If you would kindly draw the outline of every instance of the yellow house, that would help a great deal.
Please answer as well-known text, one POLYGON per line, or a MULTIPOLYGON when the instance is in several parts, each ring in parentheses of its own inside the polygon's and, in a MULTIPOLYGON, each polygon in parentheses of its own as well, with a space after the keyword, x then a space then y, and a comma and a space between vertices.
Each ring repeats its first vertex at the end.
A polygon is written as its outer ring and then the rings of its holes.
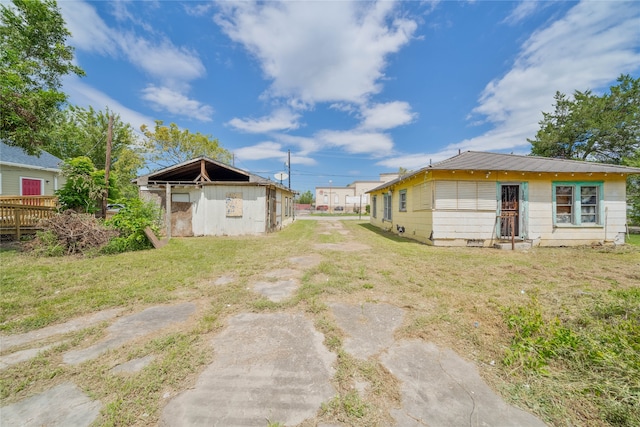
POLYGON ((371 198, 371 225, 435 246, 492 246, 502 242, 523 246, 567 246, 609 242, 623 243, 626 230, 626 177, 631 174, 640 174, 640 168, 548 158, 468 151, 381 185, 369 191, 371 198))

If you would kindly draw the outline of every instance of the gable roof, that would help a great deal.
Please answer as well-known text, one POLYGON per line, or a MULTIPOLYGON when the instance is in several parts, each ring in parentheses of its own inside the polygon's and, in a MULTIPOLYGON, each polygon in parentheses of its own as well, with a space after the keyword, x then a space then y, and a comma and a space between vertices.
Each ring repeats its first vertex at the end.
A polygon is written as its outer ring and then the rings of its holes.
POLYGON ((201 156, 170 167, 165 168, 136 178, 133 182, 139 185, 156 184, 163 184, 167 183, 174 184, 239 183, 253 183, 259 185, 272 185, 286 190, 293 191, 280 184, 265 178, 215 160, 204 156, 201 156))
POLYGON ((491 172, 497 171, 502 172, 512 171, 518 172, 553 173, 609 173, 632 174, 640 174, 640 168, 591 162, 542 157, 483 152, 466 151, 448 159, 423 168, 377 187, 373 191, 388 187, 413 176, 431 170, 457 170, 491 172))
POLYGON ((0 164, 18 166, 33 169, 45 169, 60 172, 61 168, 62 160, 45 151, 42 151, 39 156, 31 155, 27 154, 22 148, 8 145, 1 141, 0 142, 0 164))

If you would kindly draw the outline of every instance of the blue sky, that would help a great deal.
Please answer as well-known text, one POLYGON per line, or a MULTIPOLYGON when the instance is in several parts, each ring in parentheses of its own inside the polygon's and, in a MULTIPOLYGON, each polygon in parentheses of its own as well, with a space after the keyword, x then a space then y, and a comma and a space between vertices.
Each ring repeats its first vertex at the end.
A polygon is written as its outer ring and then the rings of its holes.
POLYGON ((88 73, 85 78, 68 77, 63 84, 72 104, 103 109, 108 106, 136 129, 157 119, 218 138, 222 145, 235 154, 236 166, 269 178, 283 170, 290 149, 292 187, 301 192, 320 186, 342 186, 357 180, 377 180, 379 173, 418 168, 467 150, 529 153, 527 138, 534 138, 543 111, 551 111, 555 91, 606 90, 621 73, 640 76, 640 2, 602 1, 571 2, 563 1, 380 1, 299 1, 277 2, 232 1, 212 2, 178 1, 63 1, 58 1, 76 49, 76 62, 88 73))

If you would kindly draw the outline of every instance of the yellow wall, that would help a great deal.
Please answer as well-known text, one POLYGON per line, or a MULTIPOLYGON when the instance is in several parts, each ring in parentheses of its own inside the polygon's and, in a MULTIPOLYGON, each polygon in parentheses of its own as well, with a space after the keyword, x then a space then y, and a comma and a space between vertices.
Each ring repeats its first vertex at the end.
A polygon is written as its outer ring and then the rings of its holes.
POLYGON ((522 201, 521 226, 525 238, 532 241, 534 245, 553 246, 578 245, 615 241, 625 232, 626 214, 626 177, 619 174, 596 174, 497 172, 485 173, 465 171, 430 171, 410 177, 383 190, 371 193, 371 198, 377 196, 376 217, 371 216, 371 224, 396 233, 398 225, 406 227, 404 236, 430 244, 452 246, 467 246, 471 240, 488 247, 496 242, 496 229, 498 210, 499 184, 526 184, 526 199, 522 201), (603 187, 604 192, 602 209, 604 213, 603 224, 592 226, 553 226, 553 182, 604 182, 603 187), (422 183, 432 186, 432 205, 424 210, 424 202, 419 206, 415 206, 416 202, 422 200, 414 194, 422 183), (462 189, 477 188, 477 199, 448 197, 445 190, 453 185, 461 195, 462 189), (383 193, 392 190, 392 222, 383 220, 383 193), (399 212, 399 195, 402 190, 407 192, 407 212, 399 212))

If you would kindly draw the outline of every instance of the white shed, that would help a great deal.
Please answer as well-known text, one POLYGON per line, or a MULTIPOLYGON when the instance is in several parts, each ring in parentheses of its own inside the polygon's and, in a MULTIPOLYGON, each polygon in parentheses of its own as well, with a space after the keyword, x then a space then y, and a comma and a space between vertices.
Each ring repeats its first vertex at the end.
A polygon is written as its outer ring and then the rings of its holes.
POLYGON ((156 201, 165 213, 165 221, 167 228, 167 236, 198 236, 255 235, 275 231, 293 222, 293 205, 294 191, 278 183, 206 157, 200 157, 139 177, 134 182, 139 186, 141 198, 156 201))

